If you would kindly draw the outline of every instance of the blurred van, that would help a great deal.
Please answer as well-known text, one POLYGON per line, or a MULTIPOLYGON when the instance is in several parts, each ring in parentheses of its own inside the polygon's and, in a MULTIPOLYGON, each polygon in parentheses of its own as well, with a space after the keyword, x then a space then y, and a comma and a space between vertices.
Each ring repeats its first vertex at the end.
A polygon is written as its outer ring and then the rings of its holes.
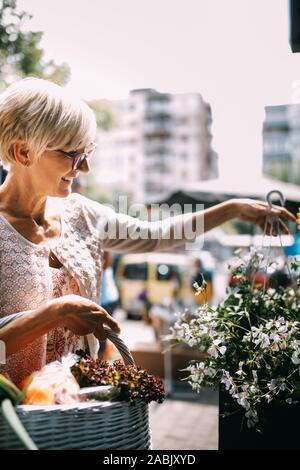
POLYGON ((148 308, 152 305, 162 305, 166 299, 175 300, 182 306, 191 305, 194 295, 190 285, 194 259, 186 255, 166 253, 146 253, 144 254, 130 254, 122 256, 118 264, 116 272, 116 279, 119 289, 121 306, 126 310, 129 315, 138 316, 143 316, 143 308, 148 308))

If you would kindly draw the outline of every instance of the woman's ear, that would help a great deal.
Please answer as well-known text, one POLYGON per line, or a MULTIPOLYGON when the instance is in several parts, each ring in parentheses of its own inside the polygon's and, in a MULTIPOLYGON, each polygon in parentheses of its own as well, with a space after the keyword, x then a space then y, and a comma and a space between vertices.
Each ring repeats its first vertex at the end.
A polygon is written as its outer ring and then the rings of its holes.
POLYGON ((23 166, 30 166, 31 164, 29 157, 29 150, 26 142, 25 141, 17 140, 13 145, 13 152, 15 160, 15 161, 23 166))

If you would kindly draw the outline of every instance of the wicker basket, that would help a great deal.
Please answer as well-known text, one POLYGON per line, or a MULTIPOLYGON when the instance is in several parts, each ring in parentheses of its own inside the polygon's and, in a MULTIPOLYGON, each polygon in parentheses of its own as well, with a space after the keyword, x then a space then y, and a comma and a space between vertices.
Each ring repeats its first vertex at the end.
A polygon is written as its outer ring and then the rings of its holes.
MULTIPOLYGON (((67 405, 40 406, 28 405, 16 406, 17 412, 26 429, 39 449, 56 450, 108 450, 112 449, 129 450, 151 449, 151 435, 149 425, 149 416, 148 405, 142 402, 132 405, 125 402, 98 402, 93 401, 67 405)), ((0 414, 0 450, 24 449, 0 414)), ((111 330, 107 330, 107 337, 116 345, 126 365, 135 363, 128 349, 121 339, 111 330)))

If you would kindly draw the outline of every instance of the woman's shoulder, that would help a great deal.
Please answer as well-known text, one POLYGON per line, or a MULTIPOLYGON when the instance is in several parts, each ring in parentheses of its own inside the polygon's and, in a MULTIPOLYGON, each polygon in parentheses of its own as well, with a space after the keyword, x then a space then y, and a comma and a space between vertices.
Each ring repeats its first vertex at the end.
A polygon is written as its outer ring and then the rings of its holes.
POLYGON ((73 193, 68 196, 66 203, 66 206, 71 207, 78 207, 82 208, 99 215, 103 214, 103 215, 114 212, 113 206, 108 204, 103 204, 87 197, 81 194, 73 193))
POLYGON ((95 226, 99 224, 100 220, 106 220, 111 218, 115 212, 112 206, 102 204, 87 197, 77 193, 71 193, 67 198, 65 202, 65 210, 71 214, 72 216, 88 218, 95 226))

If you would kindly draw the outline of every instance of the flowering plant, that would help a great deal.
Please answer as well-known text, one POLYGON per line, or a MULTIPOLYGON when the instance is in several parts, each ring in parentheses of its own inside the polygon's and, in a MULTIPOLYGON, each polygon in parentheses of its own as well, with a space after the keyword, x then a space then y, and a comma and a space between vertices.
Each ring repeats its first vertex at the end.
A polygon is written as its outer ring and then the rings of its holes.
MULTIPOLYGON (((268 270, 269 264, 262 253, 253 248, 244 256, 237 252, 237 262, 232 271, 232 276, 238 281, 234 287, 229 290, 224 301, 215 307, 211 307, 205 302, 192 316, 186 313, 181 314, 171 330, 169 338, 171 344, 180 343, 198 347, 204 354, 203 362, 192 361, 186 370, 190 373, 187 378, 193 389, 198 392, 204 387, 220 388, 228 393, 229 402, 233 402, 235 407, 242 411, 242 419, 247 421, 247 426, 259 428, 259 423, 264 414, 265 405, 272 402, 293 404, 298 402, 300 394, 300 325, 299 318, 300 296, 300 283, 299 266, 295 260, 291 264, 294 278, 290 285, 285 287, 255 284, 253 275, 261 269, 268 270)), ((205 291, 205 281, 201 287, 195 286, 199 295, 205 291)))

